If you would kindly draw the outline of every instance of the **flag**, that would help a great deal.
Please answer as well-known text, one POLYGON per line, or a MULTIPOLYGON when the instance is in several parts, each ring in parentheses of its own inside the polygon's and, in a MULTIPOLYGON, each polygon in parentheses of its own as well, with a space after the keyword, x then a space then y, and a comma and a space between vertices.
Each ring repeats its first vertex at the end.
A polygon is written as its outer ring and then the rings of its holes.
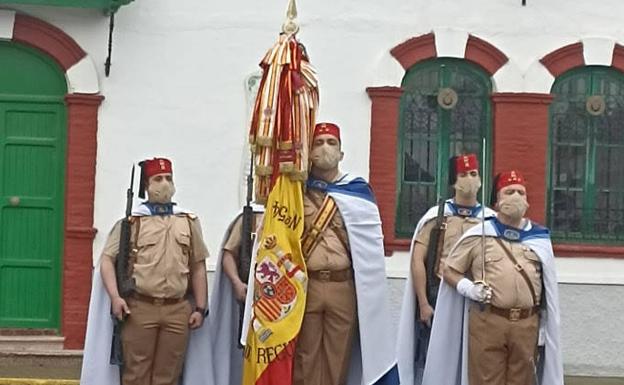
POLYGON ((291 385, 296 339, 299 332, 305 311, 307 283, 307 272, 301 249, 301 238, 304 227, 303 186, 308 174, 310 142, 315 125, 319 97, 315 70, 310 64, 305 48, 295 37, 298 27, 295 22, 296 10, 294 0, 289 0, 288 19, 278 40, 260 62, 263 73, 255 103, 249 134, 249 138, 256 165, 255 181, 256 203, 267 203, 260 236, 255 253, 255 266, 250 277, 245 316, 247 331, 244 352, 242 385, 291 385))
POLYGON ((291 383, 296 338, 300 328, 305 309, 307 279, 300 241, 303 230, 303 206, 302 181, 292 181, 288 176, 280 175, 268 198, 261 238, 258 244, 254 276, 252 314, 244 352, 243 371, 243 385, 286 385, 291 383))

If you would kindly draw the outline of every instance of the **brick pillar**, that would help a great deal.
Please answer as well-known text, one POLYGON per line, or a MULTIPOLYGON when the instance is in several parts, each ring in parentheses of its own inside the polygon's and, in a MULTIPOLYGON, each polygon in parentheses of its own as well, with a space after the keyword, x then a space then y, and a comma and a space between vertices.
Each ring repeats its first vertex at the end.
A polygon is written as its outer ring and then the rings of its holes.
POLYGON ((530 205, 528 216, 539 223, 544 223, 546 216, 546 190, 547 160, 549 129, 549 106, 553 98, 550 94, 522 93, 494 93, 492 97, 494 109, 494 154, 493 161, 495 174, 504 170, 516 169, 523 173, 528 182, 528 197, 530 205))
POLYGON ((384 235, 384 245, 386 255, 390 255, 397 245, 394 235, 395 229, 397 154, 397 144, 400 100, 403 90, 397 87, 370 87, 366 89, 372 103, 371 108, 371 131, 370 154, 370 183, 375 192, 382 220, 382 228, 384 235))
POLYGON ((63 289, 62 332, 65 337, 64 349, 83 349, 90 294, 92 270, 92 249, 95 232, 93 223, 95 175, 97 144, 98 109, 104 97, 98 95, 69 94, 65 97, 68 120, 65 207, 65 224, 63 270, 63 289))

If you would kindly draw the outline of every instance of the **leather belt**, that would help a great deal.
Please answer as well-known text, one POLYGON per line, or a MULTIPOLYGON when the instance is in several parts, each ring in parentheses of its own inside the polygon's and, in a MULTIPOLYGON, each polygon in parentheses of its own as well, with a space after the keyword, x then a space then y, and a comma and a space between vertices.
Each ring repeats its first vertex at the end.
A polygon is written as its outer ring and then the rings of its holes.
POLYGON ((138 293, 133 293, 132 298, 142 302, 150 303, 159 306, 164 305, 175 304, 179 303, 185 300, 185 297, 177 298, 161 298, 153 297, 145 295, 138 293))
POLYGON ((308 271, 308 276, 310 279, 327 282, 341 282, 346 281, 352 279, 353 275, 352 271, 349 267, 349 269, 337 270, 336 271, 328 270, 308 271))
POLYGON ((500 316, 509 320, 513 322, 525 319, 530 317, 535 314, 539 312, 539 307, 523 308, 518 308, 504 309, 500 308, 490 305, 486 305, 485 310, 493 314, 500 316))

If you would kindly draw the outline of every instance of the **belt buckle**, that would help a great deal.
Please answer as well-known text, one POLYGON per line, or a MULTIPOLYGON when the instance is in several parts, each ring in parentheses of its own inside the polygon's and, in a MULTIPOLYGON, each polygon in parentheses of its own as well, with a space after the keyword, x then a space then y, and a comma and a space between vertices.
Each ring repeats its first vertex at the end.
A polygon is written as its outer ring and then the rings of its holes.
POLYGON ((318 272, 319 276, 319 280, 327 282, 330 281, 331 275, 331 271, 329 270, 321 270, 318 272))
POLYGON ((154 298, 153 301, 153 305, 160 306, 162 306, 164 304, 165 300, 164 298, 154 298))
POLYGON ((513 322, 519 321, 520 319, 521 313, 521 309, 517 308, 513 308, 509 310, 509 320, 513 322))

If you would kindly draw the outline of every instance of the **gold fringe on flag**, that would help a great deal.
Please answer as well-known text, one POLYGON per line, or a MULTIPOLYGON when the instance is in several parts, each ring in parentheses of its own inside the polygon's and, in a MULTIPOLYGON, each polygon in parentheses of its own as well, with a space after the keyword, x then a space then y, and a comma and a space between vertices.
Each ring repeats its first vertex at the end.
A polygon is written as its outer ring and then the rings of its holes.
POLYGON ((311 65, 304 47, 296 38, 295 33, 298 28, 287 22, 283 29, 294 31, 290 33, 283 32, 274 46, 269 50, 260 63, 263 73, 254 107, 249 135, 250 144, 255 155, 256 172, 255 187, 257 203, 265 203, 272 187, 275 183, 279 174, 288 175, 291 179, 304 181, 307 177, 309 166, 309 143, 315 124, 319 101, 318 85, 316 71, 311 65))

